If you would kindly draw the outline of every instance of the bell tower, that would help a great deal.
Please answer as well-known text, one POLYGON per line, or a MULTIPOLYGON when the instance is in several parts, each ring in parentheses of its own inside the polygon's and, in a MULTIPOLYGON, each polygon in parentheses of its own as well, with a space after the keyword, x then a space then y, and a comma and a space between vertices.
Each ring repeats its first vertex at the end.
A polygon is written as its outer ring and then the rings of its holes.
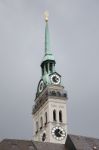
POLYGON ((32 113, 33 115, 33 125, 34 123, 33 130, 33 137, 34 141, 38 141, 47 142, 64 144, 66 140, 67 134, 67 110, 66 106, 67 100, 67 94, 63 87, 61 83, 61 75, 55 71, 55 65, 56 63, 54 57, 51 51, 50 44, 50 40, 48 24, 48 15, 49 14, 45 13, 45 53, 43 59, 41 63, 41 69, 42 73, 41 78, 38 84, 35 101, 34 104, 32 113))

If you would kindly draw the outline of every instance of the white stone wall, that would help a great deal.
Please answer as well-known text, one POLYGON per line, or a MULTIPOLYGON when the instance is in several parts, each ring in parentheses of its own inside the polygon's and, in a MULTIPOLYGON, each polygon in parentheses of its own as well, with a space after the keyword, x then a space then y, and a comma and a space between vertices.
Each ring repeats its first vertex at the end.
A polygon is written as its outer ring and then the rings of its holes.
POLYGON ((46 142, 58 143, 63 144, 65 143, 66 139, 67 138, 63 139, 65 140, 59 141, 55 139, 54 138, 51 133, 53 127, 57 126, 61 126, 66 132, 67 134, 67 115, 66 100, 62 99, 54 99, 56 98, 52 99, 51 98, 47 100, 45 104, 44 103, 42 107, 41 105, 41 107, 33 116, 33 120, 34 128, 33 137, 35 141, 42 141, 42 135, 45 131, 46 135, 46 142), (35 126, 36 122, 37 120, 39 124, 39 129, 37 134, 35 134, 36 128, 35 126), (54 108, 56 111, 56 120, 58 120, 53 122, 53 112, 54 108), (43 127, 40 131, 40 119, 42 115, 43 119, 43 127), (62 123, 59 122, 59 113, 60 109, 62 112, 62 123), (45 112, 47 112, 47 120, 48 122, 46 126, 45 125, 45 112))

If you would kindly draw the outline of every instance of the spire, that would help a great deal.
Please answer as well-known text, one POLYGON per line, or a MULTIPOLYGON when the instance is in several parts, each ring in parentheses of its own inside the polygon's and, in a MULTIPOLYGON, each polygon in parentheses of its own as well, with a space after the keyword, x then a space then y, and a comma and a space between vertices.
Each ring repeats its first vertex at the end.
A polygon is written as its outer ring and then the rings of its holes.
POLYGON ((48 23, 48 15, 49 17, 47 10, 44 14, 45 22, 46 23, 45 28, 45 52, 44 57, 42 63, 48 60, 55 61, 54 57, 51 51, 50 40, 49 30, 48 23))
POLYGON ((48 23, 48 14, 46 11, 44 14, 46 26, 45 24, 45 51, 43 59, 41 63, 42 77, 43 80, 45 85, 49 85, 50 83, 50 76, 49 75, 53 73, 54 71, 55 73, 55 60, 53 54, 51 53, 50 42, 49 32, 48 23))
POLYGON ((48 24, 48 12, 46 12, 44 13, 45 17, 45 23, 46 21, 45 31, 45 55, 51 55, 51 51, 50 42, 50 38, 48 24))

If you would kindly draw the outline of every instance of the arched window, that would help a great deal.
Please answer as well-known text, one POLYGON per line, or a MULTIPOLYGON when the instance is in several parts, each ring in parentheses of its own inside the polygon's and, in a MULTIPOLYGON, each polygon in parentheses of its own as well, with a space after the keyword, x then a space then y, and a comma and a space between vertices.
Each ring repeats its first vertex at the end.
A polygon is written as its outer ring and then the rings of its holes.
POLYGON ((67 97, 67 93, 64 93, 64 97, 68 98, 67 97))
POLYGON ((46 67, 46 71, 48 74, 48 64, 46 62, 45 67, 46 67))
POLYGON ((56 110, 53 110, 53 121, 56 121, 56 110))
POLYGON ((49 67, 51 74, 52 72, 52 64, 51 62, 49 67))
POLYGON ((54 91, 52 91, 52 96, 56 96, 56 92, 54 91))
POLYGON ((59 122, 62 122, 62 111, 60 109, 59 114, 59 122))
POLYGON ((45 112, 45 126, 47 123, 47 112, 45 112))
POLYGON ((44 65, 42 68, 42 75, 44 75, 44 65))
POLYGON ((38 121, 36 121, 36 132, 38 132, 38 121))
POLYGON ((61 93, 59 92, 57 92, 57 96, 61 96, 61 93))
POLYGON ((40 129, 42 129, 43 125, 43 118, 41 116, 40 121, 40 125, 41 123, 40 129))

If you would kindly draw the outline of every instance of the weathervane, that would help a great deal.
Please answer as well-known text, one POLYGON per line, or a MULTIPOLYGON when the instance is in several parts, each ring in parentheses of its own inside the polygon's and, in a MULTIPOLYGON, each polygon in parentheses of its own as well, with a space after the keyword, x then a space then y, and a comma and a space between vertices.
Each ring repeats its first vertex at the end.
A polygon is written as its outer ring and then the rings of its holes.
POLYGON ((44 14, 44 18, 46 22, 48 21, 48 17, 49 17, 48 11, 45 11, 44 14))

